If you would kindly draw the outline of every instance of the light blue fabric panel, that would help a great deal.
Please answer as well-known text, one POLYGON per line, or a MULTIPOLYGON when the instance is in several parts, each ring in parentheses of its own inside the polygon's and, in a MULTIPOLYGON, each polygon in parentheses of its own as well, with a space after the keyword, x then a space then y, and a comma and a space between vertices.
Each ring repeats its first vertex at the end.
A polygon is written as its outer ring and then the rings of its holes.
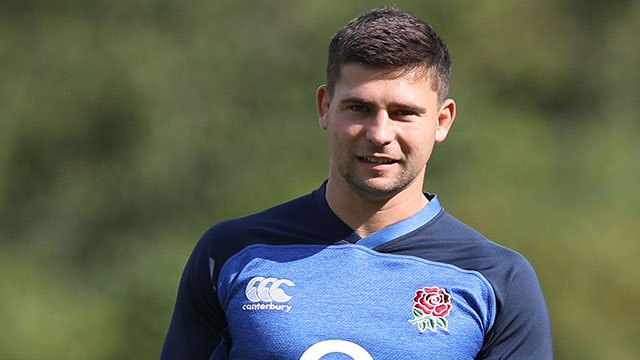
POLYGON ((359 245, 349 244, 333 246, 307 245, 255 245, 246 248, 229 259, 221 271, 218 284, 219 298, 227 318, 229 335, 234 340, 229 354, 219 355, 221 359, 227 356, 232 359, 299 359, 306 350, 318 343, 334 351, 321 359, 352 359, 347 353, 357 348, 362 348, 375 359, 472 359, 482 346, 484 336, 495 315, 495 297, 491 286, 481 274, 444 264, 409 256, 378 253, 359 245), (450 294, 453 307, 446 317, 448 328, 422 331, 412 323, 414 300, 417 289, 436 286, 450 294), (334 339, 342 342, 325 342, 334 339))

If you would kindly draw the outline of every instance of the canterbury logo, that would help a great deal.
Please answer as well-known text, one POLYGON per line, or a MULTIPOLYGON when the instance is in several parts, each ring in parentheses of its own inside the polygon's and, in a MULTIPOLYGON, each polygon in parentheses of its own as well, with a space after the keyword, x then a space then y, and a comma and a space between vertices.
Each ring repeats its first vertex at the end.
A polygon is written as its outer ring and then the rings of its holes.
POLYGON ((267 278, 258 276, 251 279, 247 285, 245 292, 247 299, 253 302, 276 302, 285 303, 293 298, 287 294, 280 287, 284 285, 292 287, 296 285, 291 280, 285 279, 278 279, 271 277, 267 278))

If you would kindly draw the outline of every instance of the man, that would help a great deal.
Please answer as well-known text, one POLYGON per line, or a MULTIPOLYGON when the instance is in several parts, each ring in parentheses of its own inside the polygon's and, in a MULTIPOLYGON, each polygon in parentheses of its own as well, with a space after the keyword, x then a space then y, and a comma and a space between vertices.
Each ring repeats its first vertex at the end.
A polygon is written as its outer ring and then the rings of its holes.
POLYGON ((456 103, 447 98, 450 64, 447 47, 430 26, 414 16, 394 8, 375 9, 351 21, 335 35, 330 44, 326 83, 317 90, 317 104, 321 127, 327 132, 330 160, 328 181, 310 194, 245 218, 226 221, 212 227, 200 240, 188 262, 180 284, 176 306, 161 358, 165 359, 395 359, 552 359, 551 329, 544 299, 534 271, 522 255, 494 244, 444 211, 435 195, 422 193, 426 167, 435 142, 444 141, 455 118, 456 103))

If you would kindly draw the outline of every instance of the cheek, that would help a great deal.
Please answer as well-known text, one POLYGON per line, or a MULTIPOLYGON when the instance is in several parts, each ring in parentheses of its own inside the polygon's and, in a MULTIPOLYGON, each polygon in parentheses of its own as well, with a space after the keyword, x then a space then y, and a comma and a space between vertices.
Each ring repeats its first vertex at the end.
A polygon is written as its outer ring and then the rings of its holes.
POLYGON ((410 129, 406 132, 408 136, 405 146, 409 148, 416 156, 420 156, 426 160, 430 157, 435 141, 435 127, 419 127, 410 129))
POLYGON ((406 139, 400 143, 400 145, 404 154, 413 156, 415 158, 426 162, 429 158, 431 154, 433 147, 434 142, 433 137, 411 137, 410 139, 406 139))
POLYGON ((349 140, 349 136, 346 136, 343 130, 330 127, 327 131, 327 142, 329 150, 332 156, 337 159, 342 158, 349 150, 351 146, 349 140))
POLYGON ((333 123, 328 127, 327 131, 330 141, 333 141, 334 143, 347 144, 353 142, 358 138, 360 131, 361 127, 353 124, 347 124, 333 123))

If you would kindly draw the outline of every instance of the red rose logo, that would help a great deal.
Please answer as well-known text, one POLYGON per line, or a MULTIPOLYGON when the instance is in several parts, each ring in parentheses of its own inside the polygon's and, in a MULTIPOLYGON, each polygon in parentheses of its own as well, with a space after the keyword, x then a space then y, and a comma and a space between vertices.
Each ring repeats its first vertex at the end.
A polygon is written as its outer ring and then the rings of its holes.
POLYGON ((450 300, 450 296, 444 289, 440 289, 437 287, 425 287, 425 288, 417 291, 414 300, 415 304, 414 306, 422 310, 425 314, 429 315, 431 314, 438 317, 442 317, 448 315, 452 307, 450 300))
POLYGON ((414 306, 412 311, 415 318, 408 321, 417 326, 422 333, 427 329, 436 332, 438 326, 448 331, 448 322, 445 317, 450 313, 452 307, 450 295, 445 290, 436 286, 434 287, 427 287, 417 290, 414 300, 414 306))

